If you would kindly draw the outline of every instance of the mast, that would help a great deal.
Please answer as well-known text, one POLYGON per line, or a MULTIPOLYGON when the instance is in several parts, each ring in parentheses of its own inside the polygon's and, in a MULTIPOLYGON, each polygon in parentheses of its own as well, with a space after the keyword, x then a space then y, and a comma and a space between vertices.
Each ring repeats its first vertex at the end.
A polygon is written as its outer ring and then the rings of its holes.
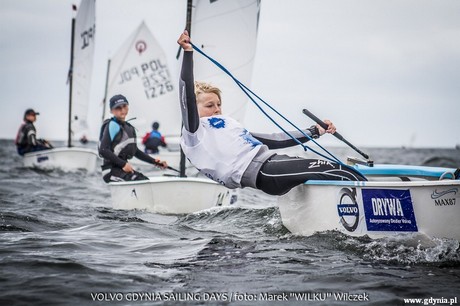
POLYGON ((190 37, 191 35, 191 24, 192 14, 193 0, 187 0, 187 6, 186 23, 186 29, 188 32, 190 37))
POLYGON ((102 118, 102 122, 104 121, 106 109, 108 87, 109 79, 110 69, 111 61, 112 60, 108 59, 107 69, 106 76, 105 93, 104 91, 103 105, 102 118))
POLYGON ((75 17, 72 18, 71 31, 71 47, 70 60, 69 75, 68 79, 69 85, 69 103, 68 124, 68 138, 67 145, 69 148, 72 147, 71 140, 72 133, 71 129, 72 113, 72 97, 73 75, 73 66, 74 50, 74 46, 75 24, 75 17))
MULTIPOLYGON (((191 22, 192 14, 193 0, 187 0, 187 8, 186 21, 186 25, 185 29, 188 31, 190 38, 191 36, 191 22)), ((186 177, 185 170, 186 159, 183 151, 181 147, 180 154, 180 177, 186 177)))

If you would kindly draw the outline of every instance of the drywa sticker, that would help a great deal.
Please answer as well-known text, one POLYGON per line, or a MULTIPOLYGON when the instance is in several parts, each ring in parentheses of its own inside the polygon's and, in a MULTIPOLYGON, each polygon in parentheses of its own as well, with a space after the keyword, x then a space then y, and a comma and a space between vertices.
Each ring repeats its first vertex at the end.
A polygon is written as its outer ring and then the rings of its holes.
POLYGON ((363 204, 366 222, 368 231, 401 231, 414 232, 418 231, 415 215, 413 209, 412 198, 409 190, 375 189, 363 189, 362 192, 363 204))

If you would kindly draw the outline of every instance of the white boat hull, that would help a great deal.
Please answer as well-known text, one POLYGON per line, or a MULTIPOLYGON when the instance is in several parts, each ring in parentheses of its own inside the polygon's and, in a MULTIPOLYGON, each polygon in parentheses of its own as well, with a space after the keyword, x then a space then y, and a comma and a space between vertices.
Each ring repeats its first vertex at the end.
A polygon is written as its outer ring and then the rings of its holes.
POLYGON ((145 209, 154 213, 167 214, 185 214, 220 206, 226 206, 232 204, 236 201, 237 195, 235 190, 231 190, 208 179, 198 178, 162 177, 150 177, 149 181, 127 182, 113 182, 109 184, 113 206, 114 209, 145 209))
POLYGON ((378 181, 356 182, 311 181, 296 187, 285 195, 280 197, 278 202, 283 223, 292 233, 302 235, 310 235, 318 231, 336 230, 354 236, 368 235, 372 237, 393 236, 409 233, 421 233, 431 237, 460 239, 460 180, 455 180, 435 181, 384 182, 378 181))
POLYGON ((53 149, 27 153, 24 155, 23 162, 25 167, 33 168, 48 171, 59 169, 63 171, 70 171, 85 170, 90 173, 96 170, 98 155, 96 151, 91 149, 73 147, 69 148, 63 147, 65 148, 53 148, 53 149))

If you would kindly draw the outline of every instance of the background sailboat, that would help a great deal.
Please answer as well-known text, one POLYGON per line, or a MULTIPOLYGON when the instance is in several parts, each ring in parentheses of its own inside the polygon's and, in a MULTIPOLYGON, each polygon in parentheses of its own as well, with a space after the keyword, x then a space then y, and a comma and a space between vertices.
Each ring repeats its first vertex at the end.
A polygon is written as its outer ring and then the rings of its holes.
MULTIPOLYGON (((200 44, 231 69, 233 69, 246 84, 250 83, 256 44, 258 19, 260 7, 260 0, 234 1, 188 1, 187 7, 187 27, 194 43, 200 44)), ((231 190, 206 178, 174 177, 151 177, 149 181, 137 182, 118 182, 109 184, 114 208, 121 209, 141 208, 160 213, 175 214, 188 213, 212 207, 228 205, 234 203, 237 197, 237 190, 231 190)), ((201 60, 199 55, 195 55, 195 79, 211 82, 223 90, 224 110, 239 120, 243 119, 247 102, 247 98, 235 90, 236 86, 229 81, 211 63, 201 60)), ((178 96, 175 101, 177 108, 176 115, 180 115, 178 96)))
MULTIPOLYGON (((154 157, 167 161, 172 167, 179 167, 179 141, 181 124, 180 111, 177 101, 178 97, 177 80, 173 79, 164 51, 144 22, 143 21, 123 44, 111 59, 109 63, 107 82, 106 101, 116 94, 121 94, 127 97, 130 104, 129 116, 128 120, 132 118, 131 124, 136 126, 138 137, 142 137, 147 132, 151 130, 152 123, 157 120, 160 124, 160 130, 165 137, 169 148, 162 151, 154 157)), ((109 107, 105 103, 104 112, 104 118, 111 117, 109 107)), ((133 162, 138 166, 134 158, 133 162)))
POLYGON ((93 67, 93 61, 95 49, 95 0, 82 0, 81 5, 75 20, 75 28, 73 31, 73 44, 69 74, 69 128, 68 147, 72 146, 72 139, 76 139, 80 140, 87 137, 89 128, 87 119, 90 97, 91 79, 93 67))
MULTIPOLYGON (((123 44, 111 59, 108 79, 107 98, 117 94, 125 95, 130 103, 129 116, 135 118, 133 122, 140 131, 149 131, 153 120, 165 116, 165 120, 161 122, 162 129, 167 136, 172 135, 177 136, 180 129, 180 112, 177 100, 177 89, 176 80, 172 79, 169 66, 162 48, 143 21, 123 44)), ((111 116, 107 106, 105 113, 106 118, 111 116)))
POLYGON ((66 171, 70 171, 80 169, 84 169, 90 172, 95 171, 98 157, 97 152, 91 149, 71 147, 73 138, 86 138, 86 133, 88 129, 87 117, 89 98, 89 90, 91 82, 91 77, 94 51, 95 35, 95 0, 82 0, 80 8, 75 18, 72 19, 71 45, 71 59, 68 82, 69 84, 69 105, 68 134, 67 147, 28 153, 24 155, 24 165, 27 167, 37 168, 45 170, 60 169, 66 171))

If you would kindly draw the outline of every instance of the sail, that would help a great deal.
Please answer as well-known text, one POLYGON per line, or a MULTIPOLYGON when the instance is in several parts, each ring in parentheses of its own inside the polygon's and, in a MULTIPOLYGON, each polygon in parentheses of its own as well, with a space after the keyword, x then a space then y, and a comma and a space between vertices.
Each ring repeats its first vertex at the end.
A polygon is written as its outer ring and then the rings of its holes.
POLYGON ((87 135, 89 127, 87 122, 89 102, 91 79, 95 46, 95 0, 82 0, 75 19, 75 24, 73 56, 72 87, 72 93, 71 100, 72 104, 71 119, 71 129, 73 134, 73 138, 80 138, 87 135))
MULTIPOLYGON (((151 130, 151 126, 154 121, 158 121, 163 135, 167 136, 180 135, 181 123, 180 111, 178 101, 177 81, 171 77, 164 51, 143 21, 111 59, 108 79, 107 100, 115 94, 122 94, 129 100, 129 113, 127 119, 137 118, 129 123, 134 125, 140 135, 151 130)), ((106 107, 106 118, 110 116, 108 107, 106 107)))
MULTIPOLYGON (((192 41, 206 53, 218 61, 231 72, 240 81, 250 88, 253 65, 255 56, 257 36, 260 5, 260 0, 240 0, 230 1, 216 0, 212 1, 206 0, 195 0, 192 13, 191 36, 192 41)), ((209 82, 218 87, 222 90, 222 105, 223 113, 241 122, 243 121, 247 106, 248 98, 234 82, 231 78, 202 56, 194 56, 194 70, 195 80, 209 82)))

